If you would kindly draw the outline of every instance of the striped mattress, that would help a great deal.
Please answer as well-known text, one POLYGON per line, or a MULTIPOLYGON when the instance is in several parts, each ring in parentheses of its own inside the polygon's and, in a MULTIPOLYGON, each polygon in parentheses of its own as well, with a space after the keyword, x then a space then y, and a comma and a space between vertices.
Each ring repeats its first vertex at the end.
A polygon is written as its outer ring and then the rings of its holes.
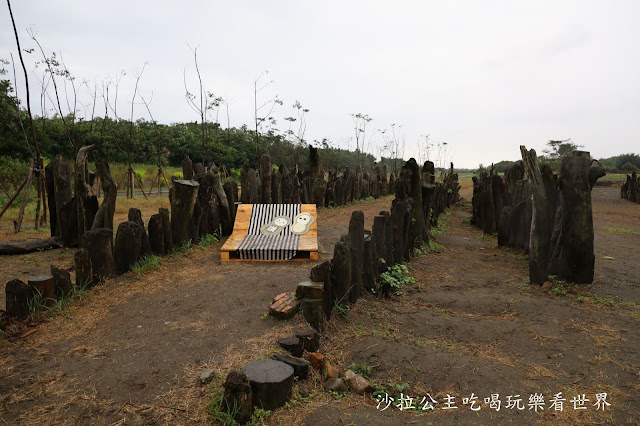
POLYGON ((252 208, 247 234, 238 247, 239 259, 271 260, 289 260, 296 256, 300 236, 292 233, 289 226, 297 215, 301 212, 301 204, 254 204, 252 208), (277 235, 267 234, 261 231, 265 226, 273 222, 279 215, 288 218, 288 225, 280 227, 275 226, 273 227, 266 226, 273 234, 275 228, 277 235))

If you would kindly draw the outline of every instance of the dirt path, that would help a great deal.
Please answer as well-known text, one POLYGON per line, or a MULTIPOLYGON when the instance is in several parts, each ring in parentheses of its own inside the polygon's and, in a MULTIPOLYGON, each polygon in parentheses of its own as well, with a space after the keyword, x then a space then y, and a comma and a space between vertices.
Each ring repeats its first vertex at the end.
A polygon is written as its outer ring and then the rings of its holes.
MULTIPOLYGON (((496 247, 496 242, 468 224, 470 204, 456 205, 447 221, 445 233, 436 237, 443 250, 415 258, 408 266, 419 288, 407 288, 389 301, 367 296, 356 304, 346 319, 335 317, 329 324, 320 350, 340 368, 355 362, 371 366, 371 378, 379 385, 410 384, 403 392, 420 399, 428 393, 441 403, 448 392, 459 408, 418 414, 397 409, 377 410, 375 398, 352 395, 337 398, 322 391, 319 373, 296 385, 291 404, 273 413, 267 423, 348 424, 396 424, 433 422, 439 424, 528 424, 539 422, 574 424, 589 421, 635 422, 640 419, 639 272, 637 265, 640 235, 607 231, 605 227, 640 231, 637 205, 616 203, 615 188, 595 188, 594 215, 596 234, 596 284, 575 289, 568 287, 550 293, 527 285, 527 265, 523 255, 496 247), (528 409, 529 394, 543 393, 546 410, 537 414, 528 409), (578 392, 591 400, 586 411, 574 411, 569 400, 578 392), (549 411, 550 398, 560 391, 566 399, 563 413, 549 411), (521 394, 525 410, 505 409, 506 396, 521 394), (595 393, 607 392, 610 405, 605 412, 595 410, 595 393), (503 404, 501 411, 490 410, 483 399, 498 392, 503 404), (477 413, 461 402, 473 393, 482 409, 477 413), (615 260, 601 260, 606 254, 615 260)), ((21 341, 0 346, 0 419, 10 423, 165 423, 208 422, 203 403, 219 390, 225 373, 276 351, 275 339, 286 336, 301 319, 284 322, 261 318, 274 294, 295 289, 297 282, 306 279, 313 264, 296 262, 279 264, 219 263, 219 244, 164 260, 159 270, 145 275, 141 281, 129 273, 96 290, 84 301, 21 341), (217 376, 209 387, 198 386, 197 379, 202 368, 213 368, 217 376)), ((319 211, 320 261, 332 258, 333 245, 346 230, 351 211, 362 208, 369 227, 375 213, 390 207, 390 197, 378 201, 319 211)))
POLYGON ((596 240, 596 284, 574 288, 566 285, 550 292, 528 285, 527 261, 523 255, 496 247, 496 239, 483 237, 481 232, 468 224, 470 204, 462 203, 455 207, 446 222, 446 232, 436 240, 445 247, 440 252, 415 258, 408 266, 420 289, 407 288, 402 296, 383 302, 372 298, 361 304, 336 326, 334 334, 324 348, 331 360, 341 365, 349 365, 354 362, 372 367, 371 378, 395 394, 395 401, 385 411, 386 401, 377 409, 376 399, 350 396, 344 401, 330 401, 304 418, 306 424, 529 424, 575 424, 595 422, 634 423, 640 422, 640 308, 640 272, 637 267, 640 235, 611 233, 603 228, 610 227, 639 230, 637 205, 616 202, 614 188, 596 188, 594 192, 596 240), (416 407, 428 393, 438 402, 436 411, 398 410, 399 389, 408 384, 403 393, 415 398, 416 407), (544 395, 544 411, 529 410, 529 396, 536 393, 544 395), (507 396, 521 395, 524 410, 506 409, 507 396), (549 409, 552 397, 561 391, 565 400, 562 412, 549 409), (596 393, 605 393, 610 404, 604 412, 595 410, 596 393), (571 400, 576 394, 586 394, 586 410, 574 410, 571 400), (498 412, 483 401, 493 394, 498 394, 503 406, 498 412), (444 410, 447 394, 455 398, 456 409, 444 410), (476 398, 476 404, 464 404, 464 398, 476 398), (602 260, 603 255, 610 255, 615 260, 602 260))
MULTIPOLYGON (((270 300, 278 293, 295 290, 297 283, 308 279, 309 271, 315 263, 303 262, 263 263, 220 263, 219 243, 204 251, 195 246, 189 253, 164 259, 159 270, 144 275, 143 280, 136 280, 131 272, 93 290, 84 305, 71 308, 64 316, 39 326, 36 333, 13 344, 5 342, 0 349, 0 419, 11 423, 96 421, 110 423, 122 420, 157 421, 175 418, 205 420, 202 409, 203 391, 197 384, 198 373, 206 366, 220 369, 241 368, 242 364, 262 356, 264 349, 274 342, 274 336, 284 337, 294 323, 283 323, 260 317, 267 312, 270 300)), ((391 197, 375 201, 319 211, 320 261, 333 258, 333 244, 347 231, 351 211, 362 208, 369 223, 378 211, 390 208, 391 197)))

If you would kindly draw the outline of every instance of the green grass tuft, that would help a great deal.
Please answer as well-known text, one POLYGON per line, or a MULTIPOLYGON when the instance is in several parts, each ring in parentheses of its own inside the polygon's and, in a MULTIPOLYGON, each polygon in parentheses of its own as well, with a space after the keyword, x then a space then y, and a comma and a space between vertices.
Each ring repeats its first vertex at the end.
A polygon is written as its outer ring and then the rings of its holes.
POLYGON ((162 257, 155 255, 150 255, 142 258, 137 262, 131 266, 131 270, 135 273, 136 279, 141 280, 141 275, 149 271, 156 270, 162 262, 162 257))

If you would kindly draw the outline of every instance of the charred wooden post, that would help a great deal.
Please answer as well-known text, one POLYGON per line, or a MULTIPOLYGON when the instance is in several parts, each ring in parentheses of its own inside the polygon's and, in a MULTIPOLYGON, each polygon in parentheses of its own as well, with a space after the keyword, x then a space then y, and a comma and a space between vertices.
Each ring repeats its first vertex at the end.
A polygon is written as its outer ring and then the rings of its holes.
POLYGON ((313 181, 312 199, 312 203, 316 204, 318 208, 319 207, 325 207, 325 200, 327 187, 327 183, 324 179, 318 178, 313 181))
POLYGON ((107 160, 103 157, 99 156, 95 162, 97 174, 101 182, 104 194, 103 200, 95 216, 91 229, 96 230, 102 228, 113 230, 113 225, 116 202, 117 194, 117 188, 112 178, 107 160))
POLYGON ((312 182, 316 179, 324 177, 320 175, 320 169, 319 160, 318 149, 310 145, 309 146, 309 168, 310 178, 312 182))
POLYGON ((57 248, 61 248, 65 246, 64 241, 59 235, 45 239, 32 241, 31 240, 23 241, 11 242, 0 244, 0 255, 14 255, 25 254, 46 249, 57 248))
POLYGON ((375 215, 372 230, 372 236, 376 250, 377 255, 373 260, 374 264, 374 268, 380 272, 385 272, 387 269, 387 265, 391 266, 392 256, 387 258, 389 252, 386 245, 386 221, 384 215, 375 215), (381 263, 380 258, 385 261, 381 263))
MULTIPOLYGON (((213 189, 214 195, 217 201, 217 205, 218 215, 220 219, 220 223, 222 228, 222 235, 225 236, 231 235, 233 230, 235 213, 235 202, 228 199, 227 193, 222 183, 218 169, 213 163, 208 173, 212 176, 213 182, 213 189)), ((210 230, 210 234, 216 232, 218 228, 210 230)), ((231 195, 233 195, 234 189, 233 184, 231 187, 231 195)))
POLYGON ((261 188, 263 189, 261 192, 261 202, 264 204, 272 204, 272 180, 273 168, 269 154, 263 154, 260 165, 260 170, 261 188))
POLYGON ((308 297, 302 298, 302 310, 303 316, 309 325, 314 328, 319 330, 322 329, 324 319, 322 305, 322 299, 318 298, 308 297))
POLYGON ((82 237, 86 231, 90 230, 97 210, 96 205, 98 199, 94 196, 92 201, 90 196, 91 189, 88 183, 89 178, 87 158, 89 153, 96 147, 93 145, 80 147, 76 157, 76 169, 74 175, 75 187, 74 185, 77 213, 78 241, 82 241, 82 237))
POLYGON ((426 233, 425 216, 422 194, 423 193, 421 179, 421 175, 419 167, 415 160, 412 158, 406 162, 402 170, 405 176, 404 183, 408 190, 408 194, 413 200, 411 212, 411 217, 408 232, 408 244, 407 248, 411 253, 417 247, 421 247, 424 243, 423 237, 426 233))
POLYGON ((166 254, 172 251, 174 248, 171 223, 169 210, 166 208, 159 208, 159 214, 162 220, 162 228, 164 235, 164 250, 163 254, 166 254))
POLYGON ((144 229, 134 221, 121 222, 117 230, 114 249, 115 274, 122 274, 129 271, 132 265, 139 261, 142 256, 142 244, 144 229))
POLYGON ((189 230, 189 223, 193 214, 194 208, 196 201, 199 185, 196 181, 186 180, 175 180, 172 187, 173 195, 173 199, 171 203, 171 223, 172 237, 174 245, 180 245, 190 239, 189 230))
POLYGON ((190 180, 194 177, 193 170, 193 164, 188 154, 185 154, 183 159, 181 163, 183 174, 183 180, 190 180))
POLYGON ((250 421, 253 415, 253 396, 249 380, 244 373, 236 372, 230 372, 227 377, 224 384, 223 404, 223 408, 228 414, 232 415, 234 420, 240 424, 244 424, 250 421))
POLYGON ((40 294, 42 298, 42 301, 45 306, 52 306, 55 301, 55 278, 51 275, 39 275, 41 276, 32 277, 28 279, 28 284, 33 290, 33 294, 40 294))
POLYGON ((271 192, 272 202, 275 204, 283 204, 282 181, 282 173, 272 173, 272 181, 271 192))
POLYGON ((70 274, 66 271, 58 268, 54 265, 50 265, 51 274, 54 278, 55 298, 63 298, 71 294, 73 287, 70 274))
POLYGON ((355 251, 355 262, 352 263, 352 281, 350 301, 353 303, 359 298, 363 287, 364 244, 364 213, 361 211, 353 211, 349 224, 349 230, 348 239, 350 248, 355 251))
POLYGON ((74 255, 74 261, 76 273, 76 280, 75 285, 80 288, 85 288, 93 284, 93 272, 90 253, 86 248, 80 248, 74 255))
POLYGON ((300 342, 304 351, 311 352, 318 352, 320 345, 320 336, 316 328, 308 327, 301 327, 293 330, 294 336, 299 339, 300 342))
POLYGON ((333 309, 333 304, 336 298, 331 279, 331 261, 326 261, 311 268, 310 277, 311 281, 324 283, 323 292, 323 300, 322 304, 325 317, 329 320, 333 309))
POLYGON ((393 262, 391 266, 394 264, 401 264, 403 260, 405 249, 404 243, 405 243, 404 233, 405 221, 406 205, 405 200, 396 198, 392 201, 391 212, 391 224, 393 243, 393 262))
POLYGON ((378 276, 378 261, 375 242, 371 231, 365 230, 364 239, 363 275, 363 287, 371 293, 375 293, 377 276, 378 276))
POLYGON ((547 195, 545 188, 536 153, 533 149, 527 151, 525 146, 520 146, 521 153, 526 174, 531 186, 532 194, 532 220, 530 232, 529 253, 529 277, 531 282, 541 285, 548 280, 548 261, 550 245, 551 231, 553 217, 549 217, 549 211, 547 195))
POLYGON ((59 229, 57 223, 57 214, 55 189, 54 174, 54 162, 50 162, 45 168, 45 187, 47 196, 47 200, 49 213, 50 230, 50 234, 53 238, 53 236, 60 235, 59 229))
POLYGON ((233 223, 235 222, 236 208, 236 204, 238 201, 238 187, 236 183, 232 181, 228 181, 223 184, 224 191, 228 202, 231 222, 233 223))
POLYGON ((82 247, 87 249, 90 256, 93 275, 93 283, 96 284, 104 278, 111 276, 114 271, 113 246, 113 231, 108 228, 100 228, 89 231, 83 236, 82 247))
POLYGON ((351 252, 348 245, 341 240, 334 246, 334 255, 331 264, 331 281, 333 286, 335 297, 334 305, 337 304, 346 304, 352 283, 352 275, 351 252))
POLYGON ((150 217, 148 225, 148 234, 151 251, 156 255, 161 255, 165 253, 164 232, 163 227, 162 218, 159 214, 155 214, 150 217))
MULTIPOLYGON (((77 225, 75 219, 76 213, 76 207, 73 203, 71 175, 71 166, 63 159, 61 155, 57 155, 51 164, 53 177, 55 200, 53 204, 56 207, 55 216, 57 235, 61 235, 67 247, 74 246, 77 242, 77 225)), ((51 217, 54 217, 53 211, 51 217)))
POLYGON ((282 362, 273 360, 258 360, 249 364, 243 369, 243 373, 248 377, 253 395, 253 404, 265 410, 273 410, 285 404, 290 399, 293 383, 294 373, 294 369, 290 366, 282 362))
POLYGON ((29 301, 32 297, 33 289, 23 281, 16 279, 10 281, 6 283, 5 291, 6 313, 9 318, 13 318, 22 319, 28 317, 29 313, 29 307, 28 305, 29 301))

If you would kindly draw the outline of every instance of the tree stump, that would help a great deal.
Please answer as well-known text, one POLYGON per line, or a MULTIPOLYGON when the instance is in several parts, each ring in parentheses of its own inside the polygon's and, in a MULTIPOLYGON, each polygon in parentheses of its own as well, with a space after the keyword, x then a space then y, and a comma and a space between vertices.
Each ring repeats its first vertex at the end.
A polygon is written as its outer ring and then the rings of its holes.
POLYGON ((301 357, 303 353, 304 349, 302 343, 300 339, 296 337, 291 337, 287 338, 282 338, 278 340, 278 344, 284 349, 289 352, 292 356, 297 357, 301 357))
POLYGON ((93 275, 93 283, 96 284, 104 278, 111 276, 114 271, 113 246, 113 231, 108 228, 100 228, 89 231, 83 236, 82 247, 87 249, 89 253, 93 275))
POLYGON ((42 297, 43 304, 47 306, 52 306, 55 301, 55 278, 51 275, 40 275, 28 279, 28 285, 34 290, 33 294, 39 293, 42 297))
POLYGON ((323 282, 323 293, 322 297, 323 301, 323 309, 325 317, 329 320, 332 312, 335 295, 331 279, 331 261, 326 261, 311 268, 310 277, 313 282, 323 282))
POLYGON ((63 298, 71 294, 73 287, 71 280, 70 274, 66 271, 62 269, 57 268, 54 264, 50 266, 51 274, 54 278, 55 288, 55 298, 63 298))
POLYGON ((290 399, 293 384, 294 370, 292 367, 282 362, 273 360, 258 360, 247 365, 243 370, 244 374, 248 377, 253 395, 253 404, 266 410, 273 410, 285 404, 290 399))
POLYGON ((309 364, 306 360, 288 355, 277 354, 273 356, 274 360, 282 362, 290 366, 294 369, 294 376, 301 380, 307 379, 308 374, 309 364))
POLYGON ((324 290, 324 282, 316 282, 306 281, 299 283, 296 289, 296 297, 300 298, 309 297, 317 298, 322 299, 324 290))
POLYGON ((253 395, 250 383, 248 378, 244 373, 236 372, 230 372, 227 377, 224 384, 223 405, 223 409, 230 414, 235 413, 234 420, 240 424, 244 424, 251 420, 253 413, 253 395))
POLYGON ((262 191, 261 198, 261 202, 264 204, 272 204, 272 180, 273 168, 269 154, 263 154, 260 164, 260 175, 262 191))
POLYGON ((75 285, 80 288, 86 288, 93 283, 93 273, 91 261, 91 257, 89 251, 85 248, 81 248, 74 254, 75 274, 76 280, 75 285))
POLYGON ((374 294, 375 291, 378 272, 378 264, 376 248, 371 231, 365 231, 364 238, 363 274, 363 285, 365 289, 374 294))
POLYGON ((316 329, 321 329, 323 324, 322 299, 318 298, 306 297, 302 299, 302 309, 303 315, 305 319, 309 325, 316 329))
POLYGON ((13 318, 22 319, 28 317, 29 313, 28 302, 32 295, 32 288, 20 280, 16 279, 7 282, 5 289, 6 313, 8 317, 13 318))
POLYGON ((159 214, 162 220, 162 228, 164 235, 164 250, 163 254, 167 254, 172 251, 174 247, 172 233, 171 223, 169 211, 167 208, 159 208, 159 214))
POLYGON ((196 181, 186 180, 175 180, 172 187, 173 193, 173 199, 171 203, 171 222, 172 238, 174 245, 180 245, 190 240, 189 229, 189 225, 193 213, 199 186, 196 181))
POLYGON ((148 230, 149 242, 151 250, 155 255, 161 255, 165 253, 164 234, 162 219, 161 214, 155 214, 150 217, 148 225, 148 230))
POLYGON ((144 227, 144 223, 142 218, 142 214, 140 210, 133 207, 129 209, 128 214, 128 221, 131 221, 136 223, 142 227, 143 229, 144 227))
POLYGON ((316 329, 309 327, 303 327, 301 328, 294 329, 293 333, 296 338, 298 338, 304 350, 308 352, 314 352, 318 351, 320 343, 320 336, 316 329))
POLYGON ((372 230, 372 235, 376 249, 377 255, 375 259, 371 259, 376 263, 376 269, 383 273, 387 269, 386 265, 391 265, 392 259, 387 258, 387 250, 385 237, 386 233, 385 229, 386 223, 385 216, 381 215, 375 215, 372 230), (384 259, 384 263, 380 262, 380 258, 384 259))
POLYGON ((134 264, 139 261, 142 256, 142 237, 144 233, 144 229, 135 222, 130 221, 120 223, 117 230, 114 249, 115 274, 122 274, 129 271, 134 264))

